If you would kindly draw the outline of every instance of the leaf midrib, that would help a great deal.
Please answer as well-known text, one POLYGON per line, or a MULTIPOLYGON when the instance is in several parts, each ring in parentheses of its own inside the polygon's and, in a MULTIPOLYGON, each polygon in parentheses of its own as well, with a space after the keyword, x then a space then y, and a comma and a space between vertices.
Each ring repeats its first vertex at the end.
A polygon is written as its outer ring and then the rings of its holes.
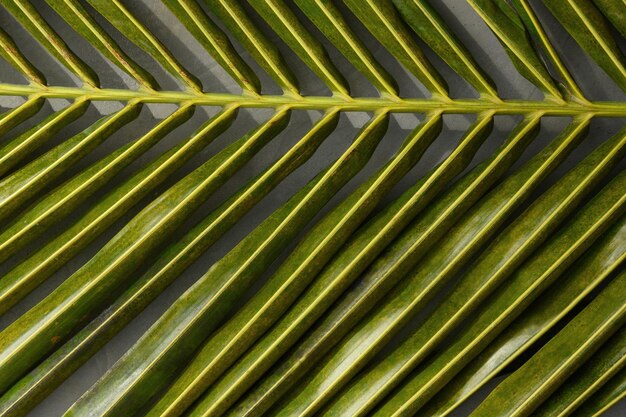
POLYGON ((448 99, 438 97, 423 98, 353 97, 329 96, 265 95, 253 96, 246 94, 218 93, 179 91, 159 91, 53 86, 43 86, 0 83, 0 96, 35 96, 49 98, 81 99, 95 101, 135 101, 143 103, 165 103, 216 106, 236 105, 240 107, 255 108, 276 108, 287 106, 295 110, 313 109, 324 110, 335 108, 341 111, 371 111, 382 110, 394 112, 424 113, 434 111, 440 111, 444 113, 468 113, 475 114, 491 111, 497 114, 529 114, 541 111, 547 116, 572 116, 586 114, 596 117, 626 117, 626 101, 595 101, 586 103, 572 100, 561 103, 549 100, 508 100, 494 101, 488 98, 448 99))

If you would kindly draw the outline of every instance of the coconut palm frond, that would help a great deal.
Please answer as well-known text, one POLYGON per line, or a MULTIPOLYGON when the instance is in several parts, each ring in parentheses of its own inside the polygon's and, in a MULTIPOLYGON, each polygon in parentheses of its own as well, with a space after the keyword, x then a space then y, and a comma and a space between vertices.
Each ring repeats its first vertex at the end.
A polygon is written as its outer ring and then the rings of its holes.
POLYGON ((626 126, 617 131, 563 174, 563 166, 580 144, 589 145, 599 119, 626 120, 626 4, 621 0, 467 0, 467 11, 475 14, 504 50, 507 67, 535 92, 520 98, 505 97, 499 76, 477 56, 473 40, 450 24, 455 12, 427 0, 167 0, 151 5, 169 16, 176 28, 159 27, 138 3, 119 0, 0 0, 7 23, 0 26, 0 55, 16 73, 0 81, 0 97, 12 98, 0 119, 0 312, 8 323, 0 333, 0 416, 25 416, 125 328, 194 264, 205 272, 176 299, 109 370, 64 413, 68 416, 366 416, 450 415, 503 371, 508 375, 470 415, 496 416, 601 414, 624 397, 626 218, 626 126), (596 75, 603 70, 620 100, 602 99, 579 80, 590 68, 577 68, 552 32, 559 31, 588 56, 596 75), (417 178, 413 171, 445 136, 447 118, 460 113, 474 119, 448 154, 417 178), (180 55, 170 34, 184 33, 216 68, 225 89, 215 87, 180 55), (390 148, 388 126, 402 113, 419 115, 419 120, 387 162, 371 170, 374 153, 390 148), (368 115, 345 149, 319 161, 320 149, 331 146, 342 117, 360 112, 368 115), (252 214, 260 221, 219 259, 207 264, 202 256, 252 214), (292 177, 313 164, 315 173, 265 215, 260 207, 292 177), (227 186, 271 147, 278 156, 234 192, 227 186), (528 159, 542 125, 552 118, 566 121, 551 142, 528 159), (303 112, 320 113, 290 146, 280 141, 303 112), (497 118, 515 118, 500 145, 483 153, 497 118), (169 110, 142 133, 136 128, 145 108, 166 104, 169 110), (54 70, 40 66, 29 44, 68 74, 66 84, 57 83, 54 70), (102 149, 121 133, 132 137, 106 154, 102 149), (52 290, 28 309, 28 299, 45 284, 52 290), (460 98, 450 86, 460 80, 474 91, 460 98), (369 96, 353 93, 357 78, 376 93, 369 96), (400 79, 388 65, 392 58, 410 74, 400 79), (256 116, 246 132, 242 114, 256 116), (113 103, 113 111, 101 111, 100 102, 113 103), (110 87, 110 68, 120 79, 110 87), (68 104, 49 109, 60 98, 68 104), (193 132, 191 119, 203 121, 193 132), (207 203, 227 192, 217 205, 207 203), (398 196, 393 190, 411 182, 398 196), (70 268, 83 255, 87 262, 70 268), (207 157, 207 148, 222 147, 207 157), (229 134, 239 137, 222 145, 229 134))

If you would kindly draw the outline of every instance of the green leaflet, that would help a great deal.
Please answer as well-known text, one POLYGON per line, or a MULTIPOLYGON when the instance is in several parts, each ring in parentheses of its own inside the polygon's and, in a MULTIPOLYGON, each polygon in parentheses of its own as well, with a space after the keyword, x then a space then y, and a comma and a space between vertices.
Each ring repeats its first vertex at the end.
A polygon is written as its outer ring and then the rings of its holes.
POLYGON ((182 81, 187 89, 196 92, 202 92, 202 86, 199 80, 185 69, 162 43, 124 6, 120 0, 87 0, 89 4, 103 16, 118 30, 127 38, 140 47, 149 54, 174 76, 182 81))
POLYGON ((626 369, 626 327, 623 327, 614 335, 586 362, 582 368, 568 378, 562 386, 554 393, 533 414, 539 417, 562 417, 570 414, 576 409, 590 396, 597 391, 622 369, 626 369))
MULTIPOLYGON (((497 286, 505 279, 555 230, 592 190, 592 186, 599 182, 623 156, 626 149, 626 131, 623 130, 611 138, 539 198, 488 246, 461 282, 439 307, 429 316, 415 333, 408 338, 386 358, 354 381, 350 386, 340 393, 327 412, 331 415, 346 411, 358 416, 371 409, 438 346, 442 339, 458 326, 463 318, 472 313, 497 286)), ((430 289, 442 280, 451 278, 474 252, 473 248, 478 240, 473 235, 480 235, 491 229, 479 229, 471 223, 484 221, 477 205, 473 215, 465 219, 445 241, 440 242, 439 250, 416 267, 414 274, 403 286, 397 287, 379 308, 352 337, 352 343, 361 344, 354 355, 365 355, 381 345, 412 316, 423 307, 422 299, 434 296, 430 289)))
POLYGON ((493 82, 478 65, 469 52, 449 29, 445 23, 426 0, 393 0, 394 4, 404 19, 423 40, 455 71, 470 83, 482 96, 497 97, 497 92, 493 82))
POLYGON ((61 38, 50 26, 36 10, 28 0, 0 0, 0 2, 46 49, 51 54, 63 64, 67 68, 79 77, 79 78, 86 86, 99 88, 99 81, 96 73, 69 48, 61 38))
POLYGON ((489 26, 500 40, 509 56, 520 73, 544 92, 549 97, 560 100, 561 94, 535 50, 532 44, 527 30, 511 5, 503 1, 491 0, 469 0, 470 4, 489 26))
POLYGON ((135 411, 150 401, 167 382, 165 376, 180 369, 207 336, 224 320, 238 300, 284 249, 292 238, 304 228, 322 206, 366 163, 387 129, 388 113, 379 113, 361 130, 352 146, 328 169, 308 192, 296 195, 259 226, 224 257, 217 262, 191 287, 183 294, 133 347, 121 361, 68 411, 67 415, 81 415, 85 410, 94 411, 102 415, 116 415, 135 411))
MULTIPOLYGON (((32 152, 44 144, 63 128, 67 126, 84 114, 89 105, 89 101, 78 100, 67 107, 52 114, 27 131, 12 139, 0 147, 0 176, 10 173, 24 159, 32 152)), ((25 108, 26 114, 19 115, 15 115, 15 122, 12 119, 14 115, 9 115, 1 120, 5 123, 9 125, 7 131, 11 128, 13 124, 23 121, 22 117, 27 118, 30 113, 29 106, 25 108)), ((33 104, 33 101, 27 103, 33 104)))
MULTIPOLYGON (((535 300, 541 292, 550 285, 618 218, 626 211, 626 194, 622 193, 626 187, 626 171, 616 178, 576 215, 574 219, 561 229, 507 279, 464 324, 463 328, 451 343, 430 359, 429 363, 408 379, 398 391, 377 411, 377 415, 388 416, 413 415, 457 373, 466 365, 535 300)), ((464 286, 463 277, 460 286, 464 286)))
POLYGON ((419 159, 441 130, 441 116, 435 113, 413 131, 395 157, 320 221, 316 225, 298 245, 279 269, 253 298, 208 341, 182 375, 150 413, 150 415, 178 415, 182 412, 271 326, 315 277, 326 263, 374 209, 383 197, 408 171, 419 159))
POLYGON ((248 16, 238 1, 234 0, 204 0, 212 12, 219 17, 222 22, 255 59, 262 69, 270 75, 282 89, 285 94, 294 95, 299 96, 299 91, 298 83, 294 75, 285 62, 282 56, 275 45, 267 39, 263 33, 259 30, 248 16))
POLYGON ((594 4, 601 10, 605 17, 609 20, 622 35, 626 37, 626 13, 623 12, 626 7, 626 0, 593 0, 594 4))
MULTIPOLYGON (((498 152, 479 166, 452 188, 446 196, 431 207, 421 218, 417 219, 383 255, 361 279, 358 286, 347 293, 332 312, 325 318, 317 329, 302 343, 283 367, 269 377, 268 385, 281 383, 284 391, 287 386, 285 382, 292 380, 296 376, 303 376, 307 366, 300 365, 297 356, 320 359, 334 344, 339 344, 335 352, 324 358, 316 371, 309 374, 288 397, 277 408, 279 414, 299 413, 310 414, 322 406, 370 359, 374 350, 359 351, 348 343, 344 344, 340 341, 351 329, 387 292, 390 288, 407 274, 412 268, 458 219, 462 215, 459 206, 468 208, 488 190, 492 184, 505 174, 537 132, 539 118, 526 119, 519 125, 498 152)), ((565 141, 564 152, 577 142, 577 137, 587 123, 582 121, 575 133, 565 141)), ((365 332, 368 337, 373 338, 376 332, 365 332)), ((538 172, 536 165, 532 173, 538 172)), ((520 188, 518 183, 515 190, 520 188)))
MULTIPOLYGON (((237 113, 236 109, 228 109, 222 116, 223 120, 219 123, 208 122, 208 129, 201 130, 195 135, 183 141, 154 161, 148 164, 114 189, 93 205, 82 217, 40 249, 6 273, 1 279, 5 291, 18 283, 22 288, 18 291, 26 290, 49 277, 96 238, 139 201, 153 190, 194 155, 206 146, 224 129, 232 122, 237 113)), ((227 158, 233 147, 237 147, 241 144, 235 143, 215 156, 212 163, 221 163, 227 158)), ((82 184, 82 177, 90 172, 86 172, 76 177, 76 181, 82 184)))
POLYGON ((0 220, 4 220, 15 214, 16 210, 29 200, 34 197, 48 185, 100 144, 113 133, 137 117, 141 108, 141 104, 131 103, 121 110, 111 115, 104 117, 80 133, 62 143, 0 181, 0 220))
MULTIPOLYGON (((230 147, 228 154, 219 158, 213 158, 178 182, 140 212, 91 259, 43 300, 0 333, 0 391, 4 392, 12 382, 16 380, 59 343, 70 335, 78 326, 97 314, 118 294, 129 285, 128 276, 144 261, 164 244, 169 236, 198 206, 287 124, 289 110, 281 110, 267 122, 247 134, 237 147, 230 147)), ((197 135, 215 135, 230 124, 233 108, 216 115, 198 131, 197 135)))
POLYGON ((19 49, 13 40, 5 31, 0 28, 0 55, 10 63, 15 68, 21 73, 22 73, 29 82, 44 85, 46 84, 45 76, 33 65, 26 58, 19 49))
MULTIPOLYGON (((44 100, 40 97, 32 97, 19 106, 0 114, 0 139, 14 128, 38 112, 44 104, 44 100)), ((4 147, 0 146, 0 155, 4 155, 4 147)))
POLYGON ((160 294, 170 283, 188 267, 210 246, 283 179, 308 159, 336 125, 339 116, 338 112, 329 112, 288 152, 278 161, 221 205, 174 244, 165 249, 157 261, 129 288, 109 307, 31 372, 15 384, 0 400, 0 414, 22 415, 26 413, 104 345, 144 308, 160 294))
MULTIPOLYGON (((42 301, 0 333, 0 416, 25 415, 119 332, 269 192, 312 155, 332 131, 341 112, 368 112, 374 116, 339 160, 324 162, 325 168, 208 271, 67 414, 115 417, 138 414, 153 416, 368 415, 449 415, 469 396, 549 337, 592 297, 608 300, 599 290, 624 269, 626 173, 607 179, 626 157, 626 128, 602 145, 538 199, 537 187, 563 162, 592 126, 591 141, 603 117, 626 118, 625 100, 588 99, 576 82, 586 69, 564 65, 574 62, 552 36, 554 21, 535 0, 471 0, 467 2, 419 0, 163 0, 164 4, 119 0, 0 0, 8 21, 0 30, 0 64, 11 74, 0 74, 0 108, 0 112, 0 264, 0 315, 68 263, 110 227, 119 232, 68 279, 42 301), (235 173, 250 166, 263 146, 283 144, 273 138, 285 127, 293 110, 324 115, 289 151, 266 149, 276 161, 191 228, 188 218, 235 173), (390 204, 380 207, 401 177, 419 160, 449 114, 478 116, 459 146, 390 204), (399 127, 416 114, 426 116, 395 156, 324 217, 318 210, 378 152, 387 152, 383 135, 395 112, 414 115, 397 120, 399 127), (269 109, 274 115, 157 196, 155 189, 231 125, 239 109, 269 109), (496 74, 504 83, 520 74, 545 93, 541 99, 502 96, 471 50, 490 55, 502 45, 514 65, 513 74, 496 74), (127 177, 125 169, 165 136, 200 105, 222 110, 197 131, 127 177), (552 143, 506 177, 543 122, 570 116, 573 121, 552 143), (493 119, 523 120, 503 133, 506 141, 467 174, 455 182, 484 139, 493 119), (58 137, 58 132, 100 101, 122 107, 72 138, 58 137), (179 109, 139 135, 130 123, 144 104, 179 109), (213 66, 219 65, 242 91, 203 91, 199 76, 213 78, 213 66), (98 147, 110 133, 125 126, 129 141, 103 157, 98 147), (69 106, 40 122, 32 117, 46 101, 66 101, 69 106), (417 315, 435 311, 395 349, 390 348, 417 315), (462 36, 485 30, 483 21, 498 37, 476 46, 462 36), (156 78, 172 75, 181 86, 168 91, 159 87, 156 78), (465 81, 479 93, 456 97, 459 81, 465 81), (283 254, 288 256, 260 289, 269 267, 283 254), (313 71, 294 75, 296 54, 313 71), (183 68, 190 61, 207 66, 195 75, 183 68), (118 75, 109 86, 100 86, 99 76, 118 75), (124 216, 139 202, 146 206, 135 216, 124 216), (477 14, 457 16, 472 6, 477 14), (304 234, 313 217, 322 218, 304 234), (596 186, 609 183, 595 198, 596 186), (414 76, 425 86, 411 86, 414 76), (459 28, 466 20, 477 26, 459 28)), ((623 293, 573 333, 555 338, 540 353, 500 386, 478 412, 488 414, 597 415, 626 395, 623 344, 623 293)), ((611 24, 625 35, 625 0, 543 0, 584 51, 626 91, 626 59, 611 24)), ((584 87, 594 88, 593 71, 587 71, 584 87)))
POLYGON ((147 72, 127 55, 119 46, 98 24, 89 14, 82 4, 77 0, 46 0, 47 3, 70 25, 83 37, 109 60, 125 71, 143 87, 151 89, 159 89, 158 84, 151 74, 147 72))
POLYGON ((543 2, 552 13, 578 43, 607 73, 622 89, 626 92, 626 59, 616 43, 604 18, 595 6, 591 0, 543 0, 543 2))
POLYGON ((626 369, 623 369, 597 392, 593 395, 579 408, 571 415, 575 417, 598 417, 604 414, 609 409, 618 403, 626 397, 626 369))
MULTIPOLYGON (((140 156, 178 126, 190 118, 194 111, 194 106, 187 106, 177 110, 158 124, 146 134, 132 142, 128 143, 58 187, 36 203, 27 211, 11 222, 0 235, 0 263, 28 243, 38 237, 57 221, 67 215, 103 186, 125 167, 140 156)), ((24 280, 16 282, 11 280, 12 276, 8 275, 0 278, 0 314, 6 311, 37 285, 37 281, 24 280)))
POLYGON ((421 49, 405 26, 391 2, 376 0, 343 0, 350 9, 377 39, 382 44, 410 71, 421 81, 432 94, 443 98, 448 97, 448 88, 446 82, 426 58, 421 49))
POLYGON ((626 292, 626 272, 622 272, 580 313, 571 321, 554 337, 516 371, 502 382, 471 415, 476 417, 485 416, 493 417, 500 416, 526 416, 533 412, 549 395, 555 391, 572 372, 581 366, 599 349, 602 344, 626 322, 626 306, 623 297, 626 292), (523 390, 518 388, 524 386, 523 390))
POLYGON ((260 81, 254 72, 236 52, 225 33, 219 29, 205 13, 195 0, 162 0, 167 6, 178 18, 211 55, 242 87, 244 91, 248 91, 254 93, 260 93, 261 89, 260 81))
POLYGON ((296 4, 315 25, 337 48, 381 93, 395 97, 398 92, 398 87, 395 81, 382 66, 378 63, 370 52, 347 24, 339 10, 332 2, 325 0, 295 0, 296 4))
MULTIPOLYGON (((474 169, 416 219, 383 253, 364 274, 356 287, 342 296, 335 306, 277 369, 273 371, 236 407, 235 412, 258 414, 290 388, 325 354, 382 298, 392 286, 405 276, 424 255, 450 229, 463 213, 485 194, 493 183, 503 176, 516 159, 520 152, 534 137, 538 120, 532 119, 520 125, 498 152, 474 169)), ((502 219, 521 202, 544 177, 561 162, 580 140, 588 121, 580 120, 557 141, 528 163, 522 172, 507 180, 508 186, 498 193, 501 202, 510 201, 509 208, 500 212, 502 219), (527 178, 530 183, 526 184, 516 177, 527 178)), ((308 405, 312 409, 322 402, 322 395, 315 394, 323 391, 326 396, 331 395, 332 390, 344 383, 359 367, 346 367, 332 372, 315 374, 298 385, 303 388, 296 391, 301 395, 290 406, 282 409, 285 413, 300 412, 308 405), (296 410, 296 404, 303 408, 296 410)), ((340 347, 336 364, 341 365, 343 352, 340 347)), ((349 355, 354 352, 348 348, 345 353, 349 355)), ((334 369, 335 361, 327 369, 334 369)))
POLYGON ((533 37, 557 72, 562 85, 566 90, 563 95, 566 97, 572 96, 576 101, 586 102, 585 96, 556 51, 534 11, 527 0, 511 0, 511 2, 527 30, 533 37))
MULTIPOLYGON (((428 202, 434 198, 449 181, 467 165, 491 128, 491 115, 487 114, 479 118, 468 132, 465 139, 445 161, 428 176, 422 179, 393 204, 393 208, 377 218, 373 227, 371 222, 359 230, 345 245, 345 250, 337 254, 306 291, 289 310, 255 345, 252 349, 211 388, 194 408, 191 415, 215 415, 224 411, 296 342, 315 321, 336 299, 341 293, 410 220, 420 212, 428 202)), ((261 312, 277 310, 269 307, 268 301, 287 299, 291 300, 303 290, 297 274, 286 280, 278 279, 268 285, 266 289, 248 306, 253 312, 257 307, 261 312)), ((254 318, 263 322, 263 315, 254 318)))
POLYGON ((251 0, 250 3, 255 9, 268 23, 272 22, 272 28, 298 55, 329 88, 333 94, 349 96, 349 87, 342 74, 338 71, 320 42, 308 32, 288 6, 281 0, 251 0))
POLYGON ((612 275, 626 259, 626 217, 624 217, 602 236, 585 254, 579 261, 568 270, 567 275, 552 286, 533 303, 532 307, 510 325, 475 358, 440 392, 420 411, 420 415, 437 416, 446 416, 487 382, 503 371, 506 367, 554 327, 596 288, 612 275))

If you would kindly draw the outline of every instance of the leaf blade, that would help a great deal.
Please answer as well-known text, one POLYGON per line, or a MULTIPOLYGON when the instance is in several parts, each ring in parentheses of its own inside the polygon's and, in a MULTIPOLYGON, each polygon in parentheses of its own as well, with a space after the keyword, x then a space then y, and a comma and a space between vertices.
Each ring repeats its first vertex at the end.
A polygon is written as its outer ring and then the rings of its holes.
MULTIPOLYGON (((143 136, 117 150, 61 185, 44 197, 26 212, 18 216, 0 233, 0 263, 5 260, 14 253, 46 231, 54 222, 59 221, 82 203, 100 188, 105 185, 118 173, 157 143, 170 132, 190 118, 194 110, 194 106, 185 106, 172 113, 143 136)), ((11 280, 14 276, 8 274, 0 278, 0 314, 4 313, 33 289, 41 280, 11 280)))
POLYGON ((164 370, 179 367, 190 357, 206 337, 206 332, 212 331, 224 318, 238 298, 269 265, 296 234, 308 223, 315 213, 310 211, 311 206, 316 207, 326 202, 367 161, 386 130, 388 113, 381 113, 374 116, 358 135, 357 139, 339 159, 290 199, 213 266, 177 300, 121 361, 68 411, 68 415, 82 414, 84 410, 97 408, 98 412, 108 416, 121 410, 138 410, 165 384, 160 375, 164 370), (131 376, 127 369, 135 369, 131 376), (338 173, 346 174, 342 178, 338 173))
POLYGON ((127 7, 118 0, 87 0, 90 5, 103 16, 118 30, 127 38, 149 54, 177 79, 181 80, 187 89, 198 93, 202 93, 202 86, 200 81, 180 64, 170 51, 135 17, 127 7))
POLYGON ((622 272, 593 301, 530 359, 498 386, 474 412, 473 416, 493 416, 504 415, 517 416, 533 411, 552 391, 556 390, 566 376, 581 365, 626 321, 626 307, 621 296, 626 292, 626 273, 622 272), (511 384, 520 384, 520 379, 524 381, 525 390, 511 390, 511 384))
POLYGON ((82 60, 74 53, 62 39, 37 11, 29 1, 23 0, 1 0, 1 4, 44 46, 48 52, 79 77, 84 84, 93 88, 99 87, 100 83, 96 73, 82 60))
POLYGON ((347 24, 341 13, 333 3, 325 0, 317 0, 309 1, 295 0, 295 2, 304 13, 316 26, 360 72, 364 74, 380 92, 393 97, 397 96, 398 88, 396 81, 391 76, 375 59, 371 53, 354 33, 347 24))
MULTIPOLYGON (((77 100, 69 106, 51 115, 26 132, 12 139, 3 145, 0 149, 0 176, 7 174, 34 150, 35 150, 51 138, 65 126, 76 120, 83 115, 90 103, 83 100, 77 100)), ((13 124, 12 120, 14 116, 21 119, 21 111, 13 115, 8 115, 5 123, 13 124)), ((26 115, 30 113, 30 105, 24 108, 26 115)), ((30 102, 30 104, 37 106, 39 103, 30 102)))
MULTIPOLYGON (((617 134, 582 163, 577 166, 539 198, 486 249, 466 277, 467 286, 456 286, 444 303, 440 304, 423 323, 421 327, 399 345, 389 356, 358 378, 348 387, 338 395, 328 411, 329 415, 345 410, 355 413, 363 413, 374 406, 431 352, 468 312, 472 312, 491 291, 499 280, 507 276, 547 237, 548 231, 554 231, 578 205, 582 199, 592 191, 591 186, 607 175, 626 150, 626 130, 617 134), (496 261, 493 270, 490 258, 496 261)), ((394 325, 405 323, 409 316, 416 314, 415 307, 421 306, 422 294, 428 295, 433 283, 454 272, 458 272, 457 262, 467 262, 472 253, 472 245, 467 244, 465 232, 459 231, 458 242, 454 243, 457 237, 449 242, 459 249, 451 249, 444 240, 439 251, 441 255, 436 254, 415 270, 414 277, 424 276, 415 280, 420 289, 407 285, 396 290, 376 313, 382 317, 394 317, 381 320, 383 336, 388 336, 389 329, 394 325)), ((365 344, 368 350, 370 345, 366 337, 365 344)), ((465 227, 472 227, 470 222, 465 227)))
POLYGON ((256 295, 207 342, 175 384, 149 414, 174 416, 183 411, 238 357, 242 355, 289 306, 344 243, 388 191, 416 162, 436 136, 441 126, 440 115, 434 115, 428 121, 420 125, 405 142, 405 146, 389 163, 331 211, 307 234, 260 292, 256 295))
MULTIPOLYGON (((137 117, 141 109, 141 104, 135 103, 130 103, 121 110, 113 114, 102 118, 82 132, 67 140, 15 172, 0 181, 0 219, 6 219, 13 214, 16 210, 50 183, 75 163, 84 157, 113 133, 137 117)), ((67 108, 67 112, 61 111, 58 118, 53 115, 49 124, 62 123, 68 118, 75 117, 76 111, 81 114, 84 103, 78 103, 67 108)), ((29 146, 33 137, 29 135, 27 139, 29 146)), ((50 135, 49 131, 44 131, 44 137, 50 135)), ((22 150, 24 141, 17 150, 22 150)), ((8 160, 14 162, 13 158, 8 160)))
POLYGON ((469 0, 470 4, 497 36, 519 72, 526 78, 542 90, 547 96, 556 100, 561 100, 561 94, 541 61, 529 39, 528 34, 521 21, 511 6, 505 2, 497 2, 493 0, 469 0))
POLYGON ((21 52, 13 40, 4 30, 0 29, 0 56, 4 57, 15 68, 23 74, 27 80, 34 84, 45 85, 47 84, 45 77, 21 52))
POLYGON ((423 413, 435 416, 446 416, 466 400, 488 381, 492 379, 554 327, 596 288, 609 278, 626 260, 626 239, 626 222, 622 219, 592 247, 590 251, 570 269, 570 276, 560 282, 558 287, 551 287, 535 302, 533 310, 518 318, 457 376, 446 385, 446 389, 433 398, 426 406, 423 413))
MULTIPOLYGON (((124 284, 124 278, 136 268, 138 263, 163 241, 183 218, 174 216, 192 209, 203 201, 200 196, 209 194, 222 177, 218 175, 233 167, 225 162, 238 156, 245 157, 249 154, 232 152, 217 168, 211 160, 200 167, 212 173, 206 177, 202 169, 197 169, 171 188, 137 215, 89 261, 43 300, 0 333, 0 368, 12 370, 8 372, 0 372, 0 391, 5 391, 16 379, 27 371, 43 356, 52 350, 59 341, 65 338, 84 320, 103 307, 107 299, 115 295, 115 287, 124 284), (198 185, 196 175, 202 178, 198 185), (93 302, 84 302, 86 298, 93 302)), ((217 134, 215 130, 230 122, 231 109, 208 121, 198 134, 217 134)), ((260 129, 259 135, 252 134, 243 138, 266 138, 260 133, 266 133, 265 129, 260 129)), ((283 121, 286 113, 282 112, 274 121, 283 121)), ((248 145, 255 145, 262 141, 251 140, 248 145)), ((269 124, 265 128, 281 126, 269 124)))
POLYGON ((448 97, 448 88, 446 82, 428 60, 399 17, 392 3, 373 0, 343 0, 349 8, 378 40, 388 50, 434 94, 444 98, 448 97))
POLYGON ((334 94, 349 96, 349 87, 346 80, 333 63, 321 43, 311 35, 285 3, 280 0, 249 0, 251 5, 272 28, 324 82, 334 94))
POLYGON ((626 195, 622 195, 620 191, 626 184, 626 173, 614 180, 576 214, 572 220, 555 234, 504 283, 479 308, 475 314, 476 319, 466 321, 464 327, 451 343, 434 356, 428 364, 407 380, 377 412, 381 415, 397 416, 415 412, 446 385, 448 381, 464 367, 516 318, 525 311, 542 292, 565 272, 566 268, 596 241, 600 235, 626 211, 626 195))
POLYGON ((231 0, 205 0, 211 11, 216 14, 232 33, 246 48, 256 61, 275 81, 281 88, 285 94, 289 94, 299 96, 299 88, 297 79, 285 62, 284 59, 276 47, 257 27, 239 3, 231 0))
POLYGON ((245 92, 260 93, 261 89, 260 81, 254 72, 235 50, 225 33, 207 16, 195 0, 162 0, 166 5, 178 18, 204 47, 220 64, 242 87, 245 92))
POLYGON ((584 367, 568 378, 562 386, 547 399, 536 411, 537 416, 541 417, 550 416, 564 416, 569 415, 575 410, 588 398, 600 389, 622 369, 626 369, 626 328, 622 328, 615 334, 585 363, 584 367))
POLYGON ((34 407, 37 403, 94 354, 152 301, 179 275, 187 268, 223 234, 291 172, 306 161, 330 132, 337 122, 338 114, 335 110, 327 114, 288 152, 277 162, 221 205, 174 244, 165 249, 161 257, 127 290, 108 308, 30 373, 15 384, 0 400, 0 413, 23 413, 34 407))
POLYGON ((498 96, 494 83, 484 72, 475 61, 469 52, 460 42, 433 8, 425 0, 393 0, 401 15, 419 36, 454 70, 465 79, 483 96, 493 98, 498 96))
POLYGON ((577 42, 617 84, 622 90, 626 91, 626 59, 616 43, 602 15, 590 0, 543 0, 543 2, 557 19, 577 42))
POLYGON ((51 7, 73 28, 85 39, 106 57, 110 61, 129 74, 142 86, 149 89, 159 89, 158 84, 154 77, 130 58, 119 46, 98 24, 82 5, 77 0, 46 0, 47 4, 51 7))

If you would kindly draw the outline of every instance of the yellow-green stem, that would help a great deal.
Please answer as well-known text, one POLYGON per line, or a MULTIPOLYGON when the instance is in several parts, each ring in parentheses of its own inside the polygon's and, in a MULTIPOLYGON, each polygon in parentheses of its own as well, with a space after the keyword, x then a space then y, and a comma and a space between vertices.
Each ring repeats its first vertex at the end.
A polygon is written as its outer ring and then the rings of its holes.
POLYGON ((524 100, 503 100, 488 98, 466 99, 450 99, 438 97, 418 99, 414 98, 367 97, 323 96, 273 95, 210 93, 198 93, 191 91, 163 91, 141 90, 104 89, 85 87, 73 87, 0 84, 0 95, 21 96, 37 96, 48 98, 85 99, 99 101, 129 101, 134 100, 146 103, 186 103, 211 106, 224 106, 230 104, 235 104, 241 107, 256 107, 275 108, 286 106, 295 109, 318 109, 323 110, 336 107, 343 111, 374 111, 383 109, 394 112, 404 112, 419 113, 435 111, 441 111, 445 113, 479 113, 490 111, 500 114, 526 114, 534 112, 542 112, 548 115, 573 116, 584 114, 607 117, 626 117, 626 102, 597 101, 588 103, 572 101, 558 102, 547 100, 542 101, 524 100))

